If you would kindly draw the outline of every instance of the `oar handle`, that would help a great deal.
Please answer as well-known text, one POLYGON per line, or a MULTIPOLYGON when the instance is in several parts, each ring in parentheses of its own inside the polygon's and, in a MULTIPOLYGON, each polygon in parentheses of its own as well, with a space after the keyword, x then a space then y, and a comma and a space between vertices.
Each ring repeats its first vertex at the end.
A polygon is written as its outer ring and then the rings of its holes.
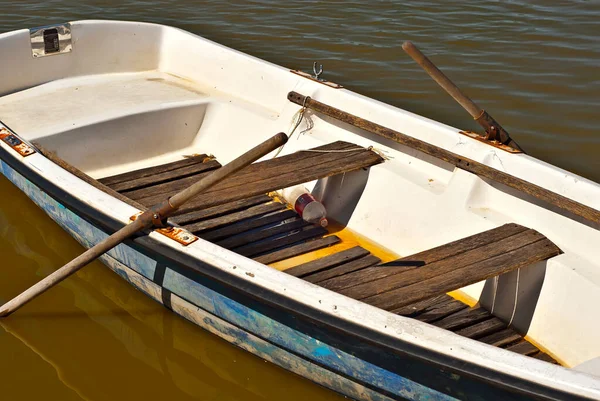
POLYGON ((519 150, 523 151, 517 143, 513 140, 505 129, 490 115, 467 96, 440 70, 410 41, 405 41, 402 46, 403 50, 417 62, 446 92, 451 96, 483 127, 486 132, 486 139, 493 140, 497 140, 504 144, 519 150))
POLYGON ((429 58, 422 53, 411 41, 405 41, 402 46, 403 50, 429 74, 434 80, 466 110, 469 112, 474 119, 480 116, 483 110, 467 96, 440 70, 431 62, 429 58))
POLYGON ((158 221, 165 219, 192 197, 214 185, 230 175, 236 172, 286 143, 288 138, 284 133, 279 133, 247 152, 160 204, 153 207, 146 211, 131 223, 125 226, 65 265, 26 290, 0 307, 0 317, 7 316, 38 296, 76 272, 92 261, 130 237, 135 233, 150 227, 158 221))

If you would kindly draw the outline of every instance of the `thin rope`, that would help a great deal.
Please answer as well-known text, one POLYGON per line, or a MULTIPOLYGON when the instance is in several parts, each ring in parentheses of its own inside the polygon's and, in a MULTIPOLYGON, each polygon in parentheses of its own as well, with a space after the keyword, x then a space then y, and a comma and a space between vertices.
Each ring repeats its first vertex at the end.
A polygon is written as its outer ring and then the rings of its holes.
POLYGON ((512 323, 516 312, 518 299, 519 284, 520 276, 520 269, 518 269, 517 272, 517 279, 515 293, 515 298, 513 310, 511 318, 508 324, 509 327, 512 323))
MULTIPOLYGON (((306 104, 310 97, 305 97, 301 108, 293 116, 290 126, 293 126, 288 135, 288 141, 291 139, 297 129, 300 125, 304 118, 307 108, 306 104)), ((354 148, 339 150, 320 150, 312 149, 300 150, 298 151, 323 153, 345 153, 365 150, 363 147, 354 148)), ((369 146, 366 150, 371 151, 377 154, 385 160, 389 160, 393 157, 387 155, 387 152, 381 149, 374 148, 373 146, 369 146)), ((301 135, 311 130, 314 125, 311 120, 307 118, 308 123, 306 128, 299 133, 301 135)), ((284 143, 277 151, 272 158, 276 158, 282 151, 285 145, 284 143)))

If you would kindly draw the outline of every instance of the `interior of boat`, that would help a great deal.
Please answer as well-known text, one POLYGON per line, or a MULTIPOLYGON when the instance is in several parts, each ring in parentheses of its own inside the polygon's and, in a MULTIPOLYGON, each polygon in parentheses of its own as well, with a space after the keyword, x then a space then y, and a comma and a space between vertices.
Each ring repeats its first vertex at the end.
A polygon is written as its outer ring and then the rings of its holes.
MULTIPOLYGON (((525 205, 530 200, 494 186, 443 161, 390 142, 334 120, 306 112, 302 124, 277 158, 270 156, 231 177, 179 210, 169 221, 199 237, 301 279, 399 315, 406 316, 509 351, 572 367, 594 356, 593 338, 585 334, 585 322, 576 322, 580 342, 574 344, 572 334, 547 331, 561 325, 560 314, 551 313, 561 301, 541 292, 546 270, 570 272, 568 265, 593 266, 576 252, 594 244, 591 236, 569 247, 570 253, 547 238, 561 236, 554 227, 541 233, 531 227, 540 215, 535 204, 525 205), (330 225, 326 228, 305 222, 275 191, 298 184, 305 184, 326 207, 330 225), (517 205, 520 212, 508 213, 497 205, 517 205), (562 262, 550 267, 547 261, 560 255, 562 262)), ((43 154, 96 187, 142 210, 163 200, 279 131, 288 131, 300 108, 286 100, 287 92, 303 84, 313 97, 321 91, 319 84, 228 50, 213 49, 219 61, 210 65, 209 75, 190 60, 215 44, 203 42, 184 44, 189 61, 175 55, 182 52, 184 33, 177 32, 166 38, 148 28, 145 37, 113 45, 121 48, 87 47, 94 30, 79 39, 82 63, 62 72, 59 57, 48 57, 46 75, 27 74, 29 62, 23 62, 23 76, 0 87, 0 115, 3 123, 36 146, 43 154), (162 46, 162 58, 135 58, 148 50, 156 34, 162 46), (226 71, 232 60, 241 63, 247 74, 243 79, 226 71)), ((394 117, 405 132, 422 131, 424 140, 446 131, 447 127, 378 103, 370 113, 375 117, 394 117)), ((19 54, 7 62, 19 65, 19 57, 32 57, 19 50, 19 54)), ((121 27, 120 36, 140 31, 121 27)), ((355 109, 365 106, 359 98, 355 109)))

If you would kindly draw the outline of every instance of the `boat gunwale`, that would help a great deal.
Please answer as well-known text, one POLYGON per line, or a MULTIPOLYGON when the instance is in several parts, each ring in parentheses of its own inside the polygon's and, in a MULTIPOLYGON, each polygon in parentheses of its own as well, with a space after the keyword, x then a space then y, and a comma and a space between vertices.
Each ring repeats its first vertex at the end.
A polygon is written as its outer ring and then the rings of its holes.
MULTIPOLYGON (((167 240, 151 234, 130 240, 126 244, 156 260, 165 260, 190 270, 227 287, 234 292, 287 312, 387 350, 448 369, 477 380, 527 394, 550 398, 568 395, 585 398, 598 396, 600 392, 600 382, 595 377, 477 342, 421 322, 395 315, 309 283, 223 249, 224 253, 230 253, 247 263, 238 270, 226 269, 218 265, 213 265, 190 253, 181 251, 167 240), (308 297, 312 294, 316 298, 325 295, 328 301, 322 305, 310 305, 307 301, 284 295, 273 287, 281 284, 281 280, 269 280, 269 277, 279 277, 299 288, 308 297), (255 278, 243 274, 244 268, 260 268, 264 268, 260 273, 261 279, 266 279, 268 286, 260 285, 255 278), (345 309, 371 317, 370 325, 350 316, 343 316, 345 309), (335 311, 326 309, 329 303, 340 305, 335 311), (381 322, 372 322, 375 314, 383 314, 381 322), (411 338, 410 330, 421 335, 411 338), (388 323, 383 331, 381 327, 383 321, 388 323)), ((63 175, 96 195, 96 199, 86 198, 73 188, 64 188, 55 183, 67 181, 48 179, 25 159, 17 155, 3 142, 0 146, 0 158, 12 168, 47 194, 82 218, 104 231, 112 232, 122 227, 124 221, 99 209, 97 202, 100 198, 106 204, 115 202, 121 206, 126 204, 91 186, 38 153, 36 157, 57 167, 62 174, 55 174, 53 178, 63 175)), ((199 241, 191 246, 209 254, 202 246, 208 244, 218 247, 205 241, 199 241)), ((213 255, 229 265, 229 260, 213 255)))

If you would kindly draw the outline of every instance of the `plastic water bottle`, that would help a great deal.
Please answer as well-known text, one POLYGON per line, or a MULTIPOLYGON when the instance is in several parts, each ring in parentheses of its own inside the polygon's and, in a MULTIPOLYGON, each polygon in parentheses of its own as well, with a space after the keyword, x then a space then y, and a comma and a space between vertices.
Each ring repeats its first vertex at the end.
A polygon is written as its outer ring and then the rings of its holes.
POLYGON ((302 185, 295 186, 283 189, 282 194, 283 198, 291 205, 292 205, 299 215, 307 222, 319 224, 323 227, 328 226, 328 221, 326 217, 326 210, 322 203, 316 200, 312 194, 302 185))

